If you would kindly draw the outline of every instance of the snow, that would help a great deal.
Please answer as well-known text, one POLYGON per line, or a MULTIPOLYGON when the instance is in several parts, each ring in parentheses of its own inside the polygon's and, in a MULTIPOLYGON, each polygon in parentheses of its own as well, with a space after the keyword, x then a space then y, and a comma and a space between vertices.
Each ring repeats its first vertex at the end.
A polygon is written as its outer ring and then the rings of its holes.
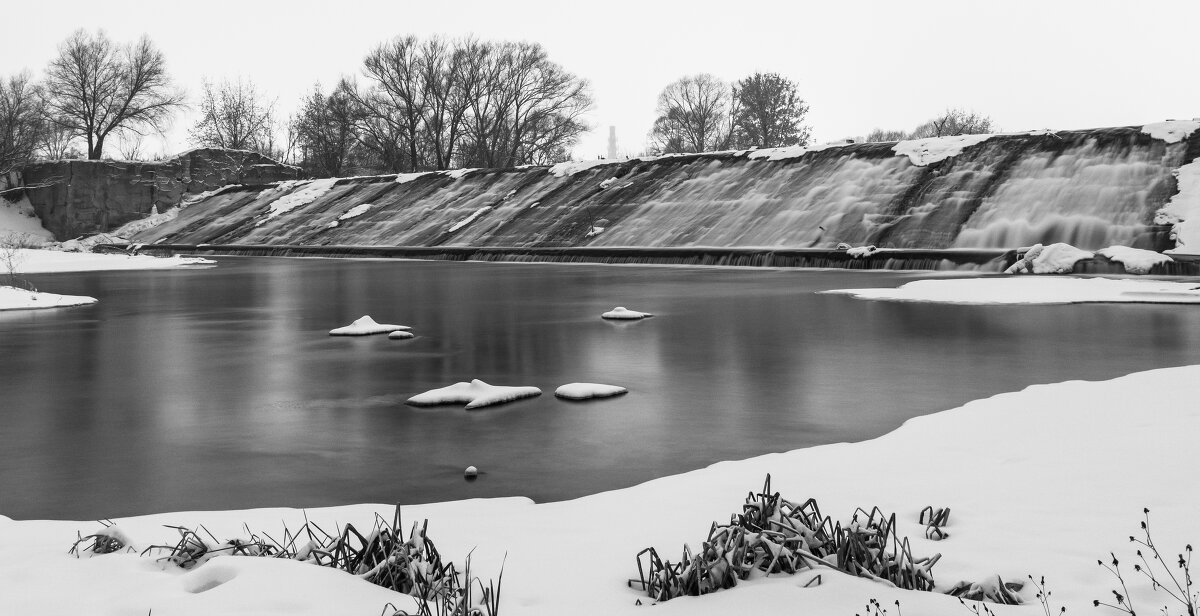
POLYGON ((1082 250, 1068 244, 1059 242, 1046 246, 1037 243, 1026 250, 1022 258, 1005 270, 1005 274, 1022 274, 1026 273, 1041 274, 1063 274, 1072 272, 1077 261, 1095 257, 1094 253, 1082 250))
POLYGON ((492 209, 492 206, 482 206, 465 218, 450 226, 447 232, 449 233, 453 233, 472 222, 480 216, 486 213, 492 209))
POLYGON ((879 251, 875 245, 869 245, 867 246, 859 246, 846 249, 847 254, 853 258, 865 258, 879 251))
POLYGON ((346 220, 358 217, 367 212, 375 206, 373 204, 366 203, 355 206, 346 212, 338 216, 337 220, 346 220))
POLYGON ((69 252, 52 250, 20 249, 17 254, 18 273, 24 274, 66 272, 121 270, 167 269, 185 266, 216 264, 216 262, 205 258, 173 256, 169 257, 156 257, 147 255, 101 254, 69 252))
POLYGON ((594 160, 572 161, 563 162, 553 165, 548 169, 549 173, 556 177, 560 178, 572 175, 599 166, 617 164, 624 161, 601 159, 594 160))
MULTIPOLYGON (((1100 614, 1090 602, 1109 595, 1116 581, 1096 563, 1113 551, 1127 564, 1135 560, 1127 536, 1138 535, 1143 506, 1151 509, 1154 537, 1170 559, 1200 535, 1195 519, 1200 500, 1195 484, 1194 436, 1200 432, 1200 414, 1184 402, 1200 377, 1200 365, 1137 373, 1109 381, 1036 385, 909 421, 890 434, 865 442, 836 444, 734 461, 570 501, 538 504, 521 497, 403 506, 405 521, 427 520, 442 557, 457 563, 473 548, 472 574, 495 578, 504 560, 501 612, 509 616, 564 614, 619 616, 644 614, 652 602, 624 582, 637 574, 636 553, 650 545, 674 561, 686 542, 696 547, 714 521, 726 521, 770 472, 773 488, 794 501, 815 497, 824 513, 845 524, 854 508, 876 506, 896 514, 899 533, 910 538, 914 555, 944 554, 932 571, 941 588, 965 581, 1047 579, 1054 613, 1066 605, 1069 614, 1100 614), (924 506, 952 507, 948 538, 938 543, 925 539, 917 517, 924 506)), ((129 552, 78 559, 66 554, 78 531, 89 535, 101 526, 93 521, 20 521, 0 519, 0 614, 78 615, 81 605, 102 606, 102 613, 172 616, 219 614, 379 614, 387 601, 414 612, 406 598, 339 571, 283 559, 220 556, 189 572, 129 552)), ((796 575, 762 576, 708 596, 676 599, 651 608, 655 614, 709 616, 725 614, 855 614, 873 597, 888 609, 899 599, 904 614, 955 616, 965 612, 957 599, 937 593, 907 592, 838 573, 822 572, 820 585, 807 570, 796 575)), ((341 523, 369 529, 376 514, 391 518, 390 504, 321 508, 167 513, 115 520, 137 547, 174 543, 179 535, 165 524, 203 527, 220 539, 246 535, 243 525, 278 536, 284 524, 297 530, 307 518, 327 529, 341 523)), ((1166 600, 1123 563, 1134 601, 1155 606, 1166 600)), ((1042 613, 1029 584, 1019 594, 1033 606, 989 606, 1000 616, 1042 613)))
POLYGON ((22 236, 35 244, 54 240, 53 234, 42 226, 41 220, 37 216, 31 204, 23 193, 20 198, 14 201, 9 201, 5 196, 0 196, 0 241, 11 236, 22 236))
POLYGON ((624 307, 616 307, 613 309, 601 314, 601 318, 616 320, 634 320, 654 316, 650 313, 631 310, 624 307))
POLYGON ((61 295, 27 290, 10 286, 0 286, 0 311, 15 310, 26 310, 86 305, 98 302, 95 298, 84 296, 61 295))
POLYGON ((1160 139, 1168 143, 1175 143, 1187 138, 1191 133, 1200 128, 1200 121, 1192 120, 1168 120, 1166 121, 1148 124, 1142 127, 1142 133, 1147 134, 1156 139, 1160 139))
POLYGON ((500 404, 525 398, 538 396, 542 393, 539 388, 526 386, 494 386, 474 378, 470 383, 459 382, 449 386, 424 392, 408 399, 405 404, 416 406, 427 406, 466 403, 465 409, 471 409, 500 404))
POLYGON ((898 155, 907 155, 915 166, 926 166, 958 155, 965 149, 983 142, 995 136, 991 134, 974 134, 901 141, 895 144, 892 149, 898 155))
POLYGON ((598 235, 606 230, 606 227, 598 226, 591 226, 588 232, 585 236, 585 238, 589 238, 598 235))
POLYGON ((299 190, 294 190, 277 199, 270 204, 267 217, 259 222, 259 226, 267 221, 287 213, 297 208, 308 204, 323 196, 333 188, 340 178, 323 179, 299 182, 290 184, 286 182, 281 183, 277 188, 292 189, 297 185, 304 184, 299 190))
POLYGON ((387 338, 397 340, 406 339, 410 339, 415 336, 412 332, 403 330, 397 330, 389 333, 387 338))
POLYGON ((1200 254, 1200 159, 1179 167, 1174 173, 1177 180, 1178 191, 1155 215, 1154 223, 1161 225, 1169 224, 1174 225, 1171 234, 1176 243, 1176 247, 1165 252, 1173 254, 1200 254))
POLYGON ((747 157, 750 160, 760 160, 775 161, 799 158, 810 152, 816 152, 835 147, 841 147, 849 144, 843 141, 841 142, 833 142, 819 145, 797 146, 758 149, 750 151, 747 157))
POLYGON ((577 382, 563 385, 557 388, 555 392, 555 396, 562 398, 573 400, 584 400, 594 398, 599 398, 610 397, 624 394, 628 392, 626 388, 618 386, 612 385, 593 383, 577 382))
POLYGON ((1154 251, 1134 248, 1118 245, 1114 245, 1100 250, 1096 254, 1103 256, 1113 261, 1123 263, 1127 273, 1143 275, 1149 273, 1154 266, 1174 261, 1171 257, 1154 251))
POLYGON ((386 324, 377 323, 373 318, 368 315, 364 315, 347 326, 340 327, 330 330, 329 335, 334 336, 359 336, 393 332, 412 329, 410 327, 402 325, 386 324))
POLYGON ((922 280, 911 282, 896 288, 845 289, 825 291, 832 294, 847 294, 860 299, 961 304, 1057 304, 1080 303, 1200 303, 1200 284, 1149 280, 1069 277, 1000 277, 990 276, 977 278, 922 280))
POLYGON ((396 182, 400 184, 404 184, 418 179, 427 175, 429 175, 433 172, 415 172, 411 173, 404 173, 396 175, 396 182))

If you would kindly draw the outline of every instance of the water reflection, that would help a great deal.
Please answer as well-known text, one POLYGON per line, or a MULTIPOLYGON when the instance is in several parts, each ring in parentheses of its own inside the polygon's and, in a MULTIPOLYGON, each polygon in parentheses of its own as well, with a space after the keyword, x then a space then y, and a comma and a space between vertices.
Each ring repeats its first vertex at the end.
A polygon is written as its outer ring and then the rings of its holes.
POLYGON ((94 307, 0 316, 0 513, 12 517, 93 518, 170 510, 425 501, 520 494, 551 501, 619 487, 725 460, 825 443, 872 438, 911 417, 1035 383, 1112 377, 1136 370, 1196 362, 1200 312, 1177 305, 997 307, 873 303, 812 292, 829 288, 901 284, 909 274, 327 260, 223 259, 220 268, 199 271, 72 274, 33 277, 38 287, 101 298, 94 307), (459 408, 415 409, 402 405, 409 395, 472 377, 499 384, 538 385, 545 395, 499 408, 468 412, 459 408), (364 315, 414 326, 417 338, 329 338, 326 331, 364 315), (628 396, 577 405, 554 399, 552 389, 571 380, 626 385, 628 396), (660 316, 624 325, 603 321, 597 315, 616 304, 648 310, 660 316), (461 481, 461 469, 472 463, 488 474, 474 484, 461 481))

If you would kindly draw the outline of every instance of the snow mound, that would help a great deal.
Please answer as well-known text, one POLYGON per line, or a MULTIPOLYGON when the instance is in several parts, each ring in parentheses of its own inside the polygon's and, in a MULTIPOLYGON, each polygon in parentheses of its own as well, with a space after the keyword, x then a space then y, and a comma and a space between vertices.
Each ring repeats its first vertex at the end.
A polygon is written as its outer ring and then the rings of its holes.
POLYGON ((1063 274, 1072 272, 1077 261, 1094 257, 1094 253, 1082 250, 1068 244, 1060 242, 1046 246, 1036 244, 1027 249, 1023 257, 1005 270, 1005 274, 1021 274, 1025 273, 1042 274, 1063 274))
POLYGON ((412 329, 408 326, 389 324, 380 324, 373 320, 369 315, 365 315, 346 326, 340 327, 330 330, 329 335, 334 336, 359 336, 393 332, 412 329))
POLYGON ((328 178, 309 181, 306 186, 294 192, 284 195, 270 204, 267 217, 259 222, 259 225, 302 206, 309 204, 329 192, 340 178, 328 178))
POLYGON ((610 397, 624 394, 628 392, 626 388, 612 385, 592 383, 584 383, 578 382, 563 385, 556 389, 555 396, 562 398, 573 400, 584 400, 588 399, 610 397))
POLYGON ((1156 139, 1162 140, 1169 144, 1181 141, 1189 136, 1193 132, 1200 128, 1200 121, 1190 120, 1169 120, 1161 122, 1153 123, 1143 126, 1141 132, 1147 134, 1156 139))
POLYGON ((556 177, 562 178, 603 165, 617 164, 622 161, 602 159, 594 160, 570 161, 559 163, 552 166, 548 169, 549 173, 556 177))
POLYGON ((825 291, 831 294, 847 294, 859 299, 960 304, 1059 304, 1082 303, 1174 303, 1189 304, 1200 303, 1200 286, 1194 283, 1098 278, 985 277, 981 278, 925 280, 911 282, 896 288, 848 289, 825 291))
POLYGON ((405 404, 416 406, 431 406, 449 404, 466 403, 465 409, 474 409, 541 395, 542 391, 538 387, 522 386, 494 386, 474 378, 470 383, 459 382, 449 386, 424 392, 408 399, 405 404))
POLYGON ((24 236, 22 243, 36 245, 55 240, 53 234, 44 228, 32 205, 24 194, 14 201, 9 201, 6 197, 0 196, 0 241, 11 235, 24 236))
POLYGON ((863 258, 868 257, 877 252, 878 252, 878 248, 873 245, 869 245, 865 246, 861 246, 848 248, 846 250, 847 254, 853 258, 863 258))
POLYGON ((965 149, 983 142, 995 136, 991 134, 974 134, 900 141, 892 149, 898 155, 907 155, 915 166, 926 166, 958 155, 965 149))
POLYGON ((95 298, 84 296, 61 295, 27 290, 9 286, 0 286, 0 311, 9 310, 26 310, 75 306, 93 304, 97 302, 95 298))
POLYGON ((1174 173, 1177 180, 1178 191, 1155 215, 1154 223, 1161 225, 1169 224, 1173 225, 1171 236, 1176 243, 1176 247, 1165 252, 1176 254, 1193 254, 1200 253, 1200 159, 1179 167, 1174 173))
POLYGON ((1115 245, 1099 250, 1096 254, 1103 256, 1113 261, 1123 263, 1127 273, 1143 275, 1149 273, 1154 266, 1173 261, 1172 257, 1153 251, 1133 248, 1125 246, 1115 245))
POLYGON ((624 307, 615 307, 614 309, 604 313, 600 316, 605 319, 616 320, 634 320, 654 316, 650 313, 631 310, 624 307))
POLYGON ((414 335, 412 332, 404 330, 397 330, 389 333, 388 336, 389 339, 410 339, 414 337, 414 335))

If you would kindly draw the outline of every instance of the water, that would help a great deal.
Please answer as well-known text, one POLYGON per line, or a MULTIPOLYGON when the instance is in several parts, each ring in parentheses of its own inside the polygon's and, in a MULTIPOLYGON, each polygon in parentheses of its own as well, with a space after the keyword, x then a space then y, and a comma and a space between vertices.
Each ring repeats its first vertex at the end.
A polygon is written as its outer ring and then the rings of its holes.
MULTIPOLYGON (((0 315, 0 513, 14 518, 89 519, 176 510, 433 501, 483 496, 526 495, 540 501, 572 498, 706 466, 717 461, 882 435, 912 417, 1028 385, 1072 379, 1106 379, 1137 370, 1194 363, 1200 343, 1200 312, 1191 307, 1140 305, 993 307, 876 303, 813 293, 828 288, 900 285, 916 274, 833 271, 755 271, 731 269, 246 258, 221 258, 219 267, 206 270, 43 275, 30 277, 41 289, 99 297, 94 307, 0 315), (547 392, 539 398, 471 412, 455 407, 416 409, 402 404, 412 394, 472 378, 509 385, 535 385, 547 392), (417 339, 329 338, 327 330, 369 313, 380 321, 413 325, 417 339), (571 380, 619 384, 632 390, 622 398, 579 404, 556 400, 552 389, 571 380), (597 316, 617 304, 660 315, 642 322, 610 323, 597 316), (469 464, 485 472, 474 484, 460 478, 469 464)), ((914 452, 913 466, 935 468, 937 451, 914 452)))

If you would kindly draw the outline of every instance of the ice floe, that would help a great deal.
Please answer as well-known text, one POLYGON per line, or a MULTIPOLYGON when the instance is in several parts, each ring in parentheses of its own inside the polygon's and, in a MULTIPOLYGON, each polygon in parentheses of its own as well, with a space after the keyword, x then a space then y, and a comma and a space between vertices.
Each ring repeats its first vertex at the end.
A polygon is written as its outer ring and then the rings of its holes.
POLYGON ((459 382, 449 386, 424 392, 408 399, 405 404, 416 406, 429 406, 466 403, 465 409, 474 409, 541 395, 542 391, 538 387, 524 386, 495 386, 474 378, 471 382, 459 382))
POLYGON ((914 281, 896 288, 845 289, 826 291, 831 294, 846 294, 860 299, 961 304, 1058 304, 1081 303, 1200 303, 1200 284, 1167 281, 1070 277, 1005 277, 989 276, 979 278, 924 280, 914 281))
POLYGON ((92 304, 97 302, 96 298, 84 296, 63 295, 33 291, 10 286, 0 286, 0 311, 9 310, 26 310, 76 306, 92 304))
POLYGON ((411 331, 401 330, 397 330, 389 333, 388 336, 389 339, 412 339, 415 335, 411 331))
POLYGON ((601 314, 601 318, 612 320, 635 320, 653 316, 651 313, 631 310, 618 306, 611 310, 601 314))
POLYGON ((394 332, 408 330, 412 328, 403 325, 387 324, 383 324, 377 323, 370 315, 365 315, 346 326, 340 327, 330 330, 329 334, 332 336, 359 336, 394 332))
POLYGON ((577 382, 563 385, 557 388, 555 392, 555 396, 571 400, 581 400, 610 397, 624 394, 628 392, 626 388, 618 386, 612 385, 593 383, 577 382))

